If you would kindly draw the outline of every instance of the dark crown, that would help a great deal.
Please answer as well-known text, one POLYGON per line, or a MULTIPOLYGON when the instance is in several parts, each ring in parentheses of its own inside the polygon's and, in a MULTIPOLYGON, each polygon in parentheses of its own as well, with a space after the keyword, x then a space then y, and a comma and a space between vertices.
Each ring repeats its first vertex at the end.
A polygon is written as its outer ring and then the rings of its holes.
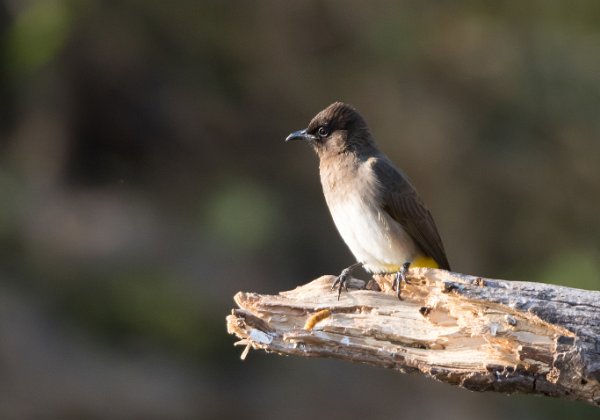
POLYGON ((339 130, 350 130, 354 128, 366 128, 366 124, 360 114, 350 105, 340 102, 335 102, 317 114, 311 121, 307 131, 311 133, 319 127, 325 125, 332 131, 339 130))

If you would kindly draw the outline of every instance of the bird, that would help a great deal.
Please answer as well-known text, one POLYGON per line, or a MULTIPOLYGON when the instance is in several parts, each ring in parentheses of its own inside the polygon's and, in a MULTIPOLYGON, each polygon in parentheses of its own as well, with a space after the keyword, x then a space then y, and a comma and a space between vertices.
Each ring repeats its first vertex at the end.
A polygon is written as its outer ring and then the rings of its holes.
POLYGON ((395 274, 392 286, 401 300, 401 281, 405 282, 409 267, 427 267, 451 270, 442 241, 431 213, 423 202, 409 178, 378 148, 364 119, 354 107, 342 102, 334 102, 314 116, 305 129, 293 132, 287 136, 286 141, 304 141, 310 144, 318 156, 320 178, 326 202, 338 231, 357 261, 343 270, 333 283, 332 290, 337 287, 338 301, 352 271, 361 266, 371 274, 395 274))

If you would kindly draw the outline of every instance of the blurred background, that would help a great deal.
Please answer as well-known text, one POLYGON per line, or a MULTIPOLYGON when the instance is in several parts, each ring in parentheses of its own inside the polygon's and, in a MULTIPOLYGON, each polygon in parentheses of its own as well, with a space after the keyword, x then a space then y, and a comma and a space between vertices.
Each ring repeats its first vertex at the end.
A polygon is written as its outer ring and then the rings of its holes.
POLYGON ((283 143, 287 133, 305 127, 314 114, 337 99, 354 104, 365 116, 381 148, 410 175, 435 217, 454 271, 490 277, 549 282, 590 289, 600 288, 600 117, 600 3, 596 1, 448 2, 273 1, 0 0, 0 419, 228 418, 269 419, 334 418, 509 418, 550 419, 598 417, 598 410, 587 405, 543 398, 473 393, 414 376, 334 361, 285 358, 252 351, 244 363, 225 329, 225 317, 234 305, 231 297, 240 290, 268 293, 291 289, 323 274, 336 274, 353 260, 330 219, 320 188, 316 157, 307 145, 283 143))

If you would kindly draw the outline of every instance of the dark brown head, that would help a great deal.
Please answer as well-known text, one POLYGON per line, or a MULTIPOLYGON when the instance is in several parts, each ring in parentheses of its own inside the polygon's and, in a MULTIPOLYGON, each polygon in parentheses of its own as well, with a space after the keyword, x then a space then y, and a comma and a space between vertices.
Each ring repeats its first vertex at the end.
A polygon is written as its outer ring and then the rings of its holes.
POLYGON ((375 148, 373 141, 367 126, 363 118, 354 108, 347 104, 340 102, 335 102, 317 114, 310 122, 307 128, 291 133, 286 139, 286 141, 297 140, 308 140, 320 157, 327 155, 349 152, 354 152, 367 151, 375 148))

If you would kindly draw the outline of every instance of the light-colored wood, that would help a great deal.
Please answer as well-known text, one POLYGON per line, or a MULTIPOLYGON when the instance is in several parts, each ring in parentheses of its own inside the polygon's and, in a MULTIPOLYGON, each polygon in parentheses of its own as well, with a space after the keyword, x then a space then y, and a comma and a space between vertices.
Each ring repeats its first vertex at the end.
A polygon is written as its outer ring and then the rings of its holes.
POLYGON ((239 292, 234 299, 238 306, 227 318, 228 331, 241 339, 236 344, 246 346, 243 358, 251 348, 288 355, 337 358, 396 369, 402 372, 418 372, 436 379, 477 391, 517 392, 539 394, 600 404, 600 293, 546 284, 488 279, 432 269, 410 269, 409 284, 403 285, 401 301, 390 288, 391 279, 383 276, 377 277, 374 290, 364 290, 364 281, 351 279, 349 292, 343 291, 338 302, 337 291, 330 291, 335 276, 324 276, 296 289, 273 295, 239 292))

